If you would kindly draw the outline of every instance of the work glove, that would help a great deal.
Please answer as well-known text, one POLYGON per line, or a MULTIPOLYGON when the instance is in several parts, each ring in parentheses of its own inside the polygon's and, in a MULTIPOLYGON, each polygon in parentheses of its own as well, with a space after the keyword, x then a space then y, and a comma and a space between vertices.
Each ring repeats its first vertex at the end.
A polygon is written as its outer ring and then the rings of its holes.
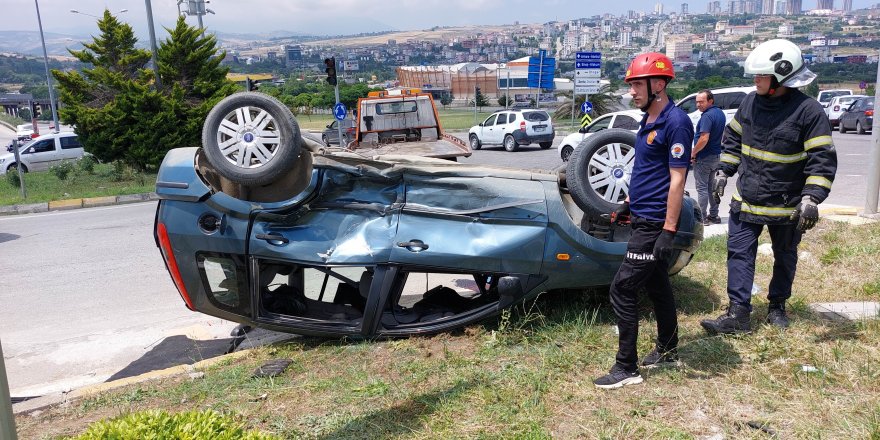
POLYGON ((675 232, 664 229, 658 237, 654 244, 653 253, 655 259, 663 260, 667 260, 671 259, 674 249, 673 244, 674 242, 675 232))
POLYGON ((808 196, 804 196, 792 214, 789 220, 797 221, 796 227, 799 232, 804 232, 814 227, 819 219, 819 214, 817 204, 808 196))
POLYGON ((626 225, 630 223, 631 219, 631 213, 629 201, 625 201, 610 213, 610 221, 619 225, 626 225))
POLYGON ((717 170, 714 177, 712 188, 712 196, 716 204, 720 203, 722 197, 727 183, 727 175, 721 170, 717 170))

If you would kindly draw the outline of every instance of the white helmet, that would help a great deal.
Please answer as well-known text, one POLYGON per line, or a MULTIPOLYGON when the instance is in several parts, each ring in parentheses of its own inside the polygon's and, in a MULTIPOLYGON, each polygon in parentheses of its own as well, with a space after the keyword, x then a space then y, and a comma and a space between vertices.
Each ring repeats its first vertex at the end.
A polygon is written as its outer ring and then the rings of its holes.
POLYGON ((748 56, 744 65, 744 71, 746 75, 757 75, 762 74, 775 76, 779 84, 792 88, 806 86, 815 79, 816 75, 807 68, 804 62, 801 51, 797 45, 785 39, 773 39, 760 44, 748 56))

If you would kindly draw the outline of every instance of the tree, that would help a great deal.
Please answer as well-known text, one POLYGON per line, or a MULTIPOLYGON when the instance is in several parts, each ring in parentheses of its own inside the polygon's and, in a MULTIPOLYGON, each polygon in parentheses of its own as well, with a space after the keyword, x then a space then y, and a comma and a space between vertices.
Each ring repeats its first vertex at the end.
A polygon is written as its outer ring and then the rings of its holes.
POLYGON ((95 66, 82 72, 52 72, 58 80, 61 100, 65 105, 61 110, 61 118, 66 123, 74 125, 85 149, 103 161, 122 161, 140 170, 156 169, 170 148, 200 145, 202 123, 212 106, 235 90, 235 85, 225 79, 227 69, 219 66, 225 54, 218 51, 215 38, 185 23, 181 16, 174 29, 166 29, 170 36, 160 44, 157 56, 162 88, 157 88, 153 72, 145 68, 151 53, 134 47, 137 41, 130 26, 119 21, 107 10, 98 24, 102 33, 81 51, 70 51, 78 60, 95 66))
POLYGON ((499 106, 504 107, 506 107, 509 103, 509 99, 507 95, 506 94, 501 96, 500 96, 497 101, 499 106))
MULTIPOLYGON (((613 89, 610 84, 605 84, 600 87, 598 93, 590 95, 590 101, 593 106, 592 116, 599 116, 617 110, 621 105, 621 97, 613 93, 613 89)), ((554 112, 553 117, 556 121, 565 118, 571 119, 573 108, 576 116, 580 114, 580 108, 584 101, 585 95, 579 94, 575 96, 573 102, 570 98, 568 102, 560 104, 554 112)), ((562 95, 571 98, 572 92, 563 92, 562 95)))
POLYGON ((440 100, 441 104, 445 107, 448 105, 453 101, 454 97, 451 93, 446 93, 442 95, 440 100))
POLYGON ((477 88, 474 101, 476 106, 481 109, 482 107, 490 105, 489 104, 488 100, 479 88, 477 88))

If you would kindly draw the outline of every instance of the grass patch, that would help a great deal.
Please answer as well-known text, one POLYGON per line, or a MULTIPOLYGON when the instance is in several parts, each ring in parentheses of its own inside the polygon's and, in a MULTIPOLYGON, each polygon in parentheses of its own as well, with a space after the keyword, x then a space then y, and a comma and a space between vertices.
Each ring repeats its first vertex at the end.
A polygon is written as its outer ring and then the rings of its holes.
MULTIPOLYGON (((387 341, 356 341, 302 338, 253 350, 247 355, 205 369, 202 379, 182 377, 133 385, 69 405, 16 419, 21 438, 51 438, 81 434, 95 421, 148 410, 162 410, 172 415, 198 409, 227 415, 251 429, 284 438, 346 439, 351 438, 419 439, 432 438, 626 438, 691 439, 719 435, 729 438, 880 438, 880 321, 840 323, 823 321, 810 312, 808 303, 859 300, 876 287, 879 260, 870 253, 880 245, 880 224, 856 226, 824 221, 806 234, 791 303, 792 327, 782 332, 762 324, 767 308, 766 289, 772 269, 769 257, 761 255, 755 281, 763 290, 754 300, 753 334, 735 337, 709 337, 700 329, 699 320, 716 316, 718 305, 726 305, 725 237, 708 239, 690 266, 672 280, 679 304, 681 368, 642 371, 647 383, 609 392, 593 388, 591 381, 609 369, 618 343, 607 289, 545 293, 494 320, 448 334, 387 341), (276 358, 292 359, 291 367, 275 379, 254 379, 249 375, 257 366, 276 358), (820 260, 833 245, 842 249, 831 265, 820 260)), ((639 351, 644 356, 652 347, 656 329, 649 301, 642 300, 639 351)))
POLYGON ((78 161, 73 169, 24 173, 24 178, 27 197, 22 199, 20 189, 7 178, 0 180, 0 205, 8 205, 47 202, 57 200, 145 193, 155 191, 156 173, 140 173, 126 167, 114 164, 91 164, 86 161, 78 161))

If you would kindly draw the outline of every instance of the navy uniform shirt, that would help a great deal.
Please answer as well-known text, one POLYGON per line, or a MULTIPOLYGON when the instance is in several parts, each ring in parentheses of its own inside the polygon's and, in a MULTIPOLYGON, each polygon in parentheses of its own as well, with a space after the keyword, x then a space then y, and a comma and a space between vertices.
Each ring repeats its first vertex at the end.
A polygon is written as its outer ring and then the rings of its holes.
POLYGON ((670 168, 689 168, 694 132, 693 124, 686 113, 669 101, 653 123, 647 123, 648 113, 643 116, 637 136, 635 148, 635 158, 629 187, 630 207, 633 214, 653 221, 665 221, 667 200, 670 187, 670 168))

